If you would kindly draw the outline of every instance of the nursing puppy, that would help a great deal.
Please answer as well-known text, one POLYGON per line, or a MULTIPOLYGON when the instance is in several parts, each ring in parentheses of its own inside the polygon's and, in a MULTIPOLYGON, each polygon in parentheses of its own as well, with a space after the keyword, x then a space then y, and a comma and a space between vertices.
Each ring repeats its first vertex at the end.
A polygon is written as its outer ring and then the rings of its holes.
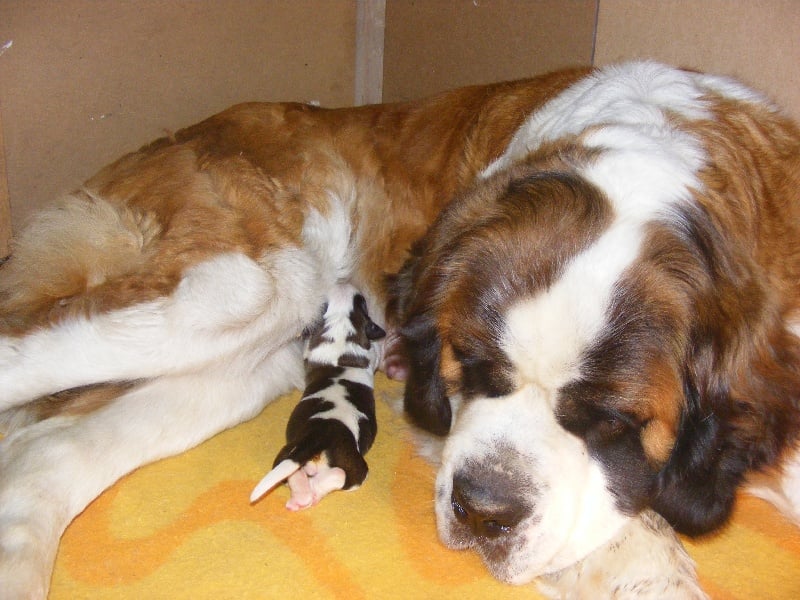
POLYGON ((287 480, 292 495, 286 505, 289 510, 299 510, 315 505, 329 492, 340 489, 349 490, 359 487, 368 474, 368 466, 363 457, 373 444, 377 431, 373 387, 374 372, 380 355, 379 346, 375 342, 385 336, 384 330, 369 318, 365 298, 351 284, 336 285, 328 296, 323 317, 307 330, 304 357, 306 387, 302 398, 290 416, 286 431, 287 443, 278 454, 271 471, 260 481, 251 494, 250 501, 254 502, 280 482, 287 480))

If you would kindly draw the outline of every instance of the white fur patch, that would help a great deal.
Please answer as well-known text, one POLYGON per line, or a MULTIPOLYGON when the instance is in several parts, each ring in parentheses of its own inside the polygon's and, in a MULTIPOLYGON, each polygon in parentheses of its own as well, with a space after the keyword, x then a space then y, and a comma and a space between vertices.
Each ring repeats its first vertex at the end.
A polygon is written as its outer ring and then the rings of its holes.
POLYGON ((741 102, 760 105, 776 112, 781 110, 772 100, 762 93, 752 89, 735 79, 729 77, 711 74, 700 73, 696 73, 692 76, 701 86, 724 97, 741 102))
POLYGON ((304 221, 303 234, 304 249, 313 256, 318 267, 320 276, 330 279, 329 289, 336 282, 350 278, 356 259, 355 250, 357 246, 350 213, 355 203, 356 187, 342 171, 338 189, 327 190, 329 202, 325 215, 312 208, 304 221))
MULTIPOLYGON (((314 398, 321 398, 333 404, 331 409, 321 412, 316 413, 310 417, 313 419, 332 419, 338 421, 348 428, 358 447, 358 442, 360 430, 359 421, 367 419, 366 415, 358 410, 353 404, 349 402, 345 395, 345 387, 335 384, 315 394, 314 398)), ((341 379, 348 379, 346 372, 341 379)))
POLYGON ((796 448, 786 459, 779 474, 768 483, 756 483, 748 486, 747 491, 753 495, 761 498, 773 504, 790 519, 800 526, 800 448, 796 448))
POLYGON ((664 122, 666 112, 673 112, 691 120, 709 116, 707 107, 701 98, 703 92, 692 74, 652 62, 631 62, 598 70, 577 83, 533 113, 518 130, 504 153, 481 174, 487 177, 523 157, 543 143, 571 135, 577 135, 594 126, 613 124, 625 125, 660 124, 664 122))

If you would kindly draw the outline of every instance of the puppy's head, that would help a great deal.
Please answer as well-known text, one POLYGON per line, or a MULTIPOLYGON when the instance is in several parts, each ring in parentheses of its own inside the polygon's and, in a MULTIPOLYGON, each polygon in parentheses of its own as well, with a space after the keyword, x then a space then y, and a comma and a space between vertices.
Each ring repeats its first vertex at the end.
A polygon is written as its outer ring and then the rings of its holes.
POLYGON ((326 302, 317 321, 308 327, 304 333, 306 344, 304 358, 307 364, 326 365, 375 369, 380 360, 381 346, 377 342, 385 336, 385 331, 373 321, 368 312, 366 299, 356 288, 349 284, 338 284, 329 291, 326 302))

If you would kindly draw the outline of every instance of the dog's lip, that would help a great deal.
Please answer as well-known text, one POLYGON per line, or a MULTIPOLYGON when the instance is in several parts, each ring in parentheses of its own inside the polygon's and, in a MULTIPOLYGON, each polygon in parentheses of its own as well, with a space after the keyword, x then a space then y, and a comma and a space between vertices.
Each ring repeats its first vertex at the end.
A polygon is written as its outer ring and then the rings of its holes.
MULTIPOLYGON (((516 564, 511 559, 516 554, 512 551, 507 553, 508 558, 492 556, 491 549, 486 547, 492 544, 483 545, 479 542, 472 549, 478 553, 484 564, 494 577, 504 583, 515 585, 521 585, 529 583, 537 577, 557 572, 577 561, 561 564, 558 560, 559 551, 546 557, 537 556, 535 562, 516 564)), ((530 546, 535 542, 522 542, 526 546, 530 546)))
POLYGON ((459 529, 463 527, 453 516, 448 514, 443 517, 437 517, 437 527, 440 541, 448 548, 454 550, 467 550, 476 546, 477 539, 470 535, 466 534, 460 534, 459 529))
MULTIPOLYGON (((530 548, 537 545, 535 532, 530 540, 524 533, 510 534, 506 537, 496 538, 480 538, 460 531, 463 526, 455 517, 448 502, 446 508, 443 503, 440 509, 444 508, 443 515, 437 519, 440 542, 449 549, 459 551, 475 551, 491 574, 501 582, 513 585, 522 585, 530 582, 537 577, 557 572, 572 565, 580 559, 565 560, 563 556, 567 541, 560 544, 547 554, 535 552, 535 560, 521 568, 512 564, 508 557, 515 556, 515 552, 498 552, 498 548, 504 545, 516 548, 523 546, 530 548)), ((538 543, 538 551, 548 546, 552 548, 554 543, 538 543)), ((524 527, 527 520, 519 525, 524 527)))

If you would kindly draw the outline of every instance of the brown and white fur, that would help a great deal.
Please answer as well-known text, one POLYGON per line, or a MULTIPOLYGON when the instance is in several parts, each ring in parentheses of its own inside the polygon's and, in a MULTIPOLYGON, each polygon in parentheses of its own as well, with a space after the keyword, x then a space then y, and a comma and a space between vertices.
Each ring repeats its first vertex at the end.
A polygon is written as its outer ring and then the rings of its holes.
POLYGON ((286 429, 287 443, 279 452, 269 473, 257 485, 249 498, 252 503, 285 479, 291 491, 286 507, 294 511, 312 507, 333 490, 356 490, 368 475, 368 466, 364 458, 374 442, 377 432, 374 390, 374 373, 380 358, 380 345, 375 342, 385 336, 385 331, 372 321, 368 313, 365 299, 351 284, 338 284, 328 293, 323 316, 305 332, 304 361, 306 387, 300 401, 291 414, 286 429))
POLYGON ((436 511, 440 538, 450 547, 475 549, 498 578, 515 584, 567 567, 604 544, 644 509, 654 509, 679 531, 697 536, 725 524, 739 488, 755 473, 770 473, 772 485, 758 489, 797 520, 800 492, 800 131, 766 99, 733 80, 634 62, 594 72, 531 113, 502 154, 483 173, 479 181, 444 209, 395 281, 395 307, 409 355, 405 407, 420 426, 448 436, 436 485, 436 511))
POLYGON ((115 480, 141 465, 182 451, 258 413, 275 396, 303 385, 301 336, 336 281, 349 280, 363 292, 373 319, 385 326, 384 277, 400 269, 411 246, 436 222, 395 284, 392 314, 403 327, 385 364, 393 374, 408 374, 407 408, 419 424, 444 434, 453 426, 440 471, 436 503, 442 539, 451 546, 478 548, 497 577, 517 583, 561 569, 605 544, 649 505, 680 527, 698 533, 724 523, 735 491, 753 469, 773 475, 764 489, 797 514, 798 363, 799 135, 795 126, 762 98, 735 82, 646 63, 596 70, 576 69, 524 81, 466 88, 418 102, 332 110, 297 104, 249 104, 237 106, 117 160, 18 234, 11 258, 0 269, 0 410, 8 435, 0 443, 0 587, 8 598, 45 597, 59 537, 70 521, 115 480), (477 479, 497 464, 499 499, 484 494, 454 503, 453 479, 477 479), (506 521, 479 513, 499 504, 512 510, 506 521), (522 477, 514 488, 502 473, 522 477), (605 453, 621 443, 628 454, 605 453))

